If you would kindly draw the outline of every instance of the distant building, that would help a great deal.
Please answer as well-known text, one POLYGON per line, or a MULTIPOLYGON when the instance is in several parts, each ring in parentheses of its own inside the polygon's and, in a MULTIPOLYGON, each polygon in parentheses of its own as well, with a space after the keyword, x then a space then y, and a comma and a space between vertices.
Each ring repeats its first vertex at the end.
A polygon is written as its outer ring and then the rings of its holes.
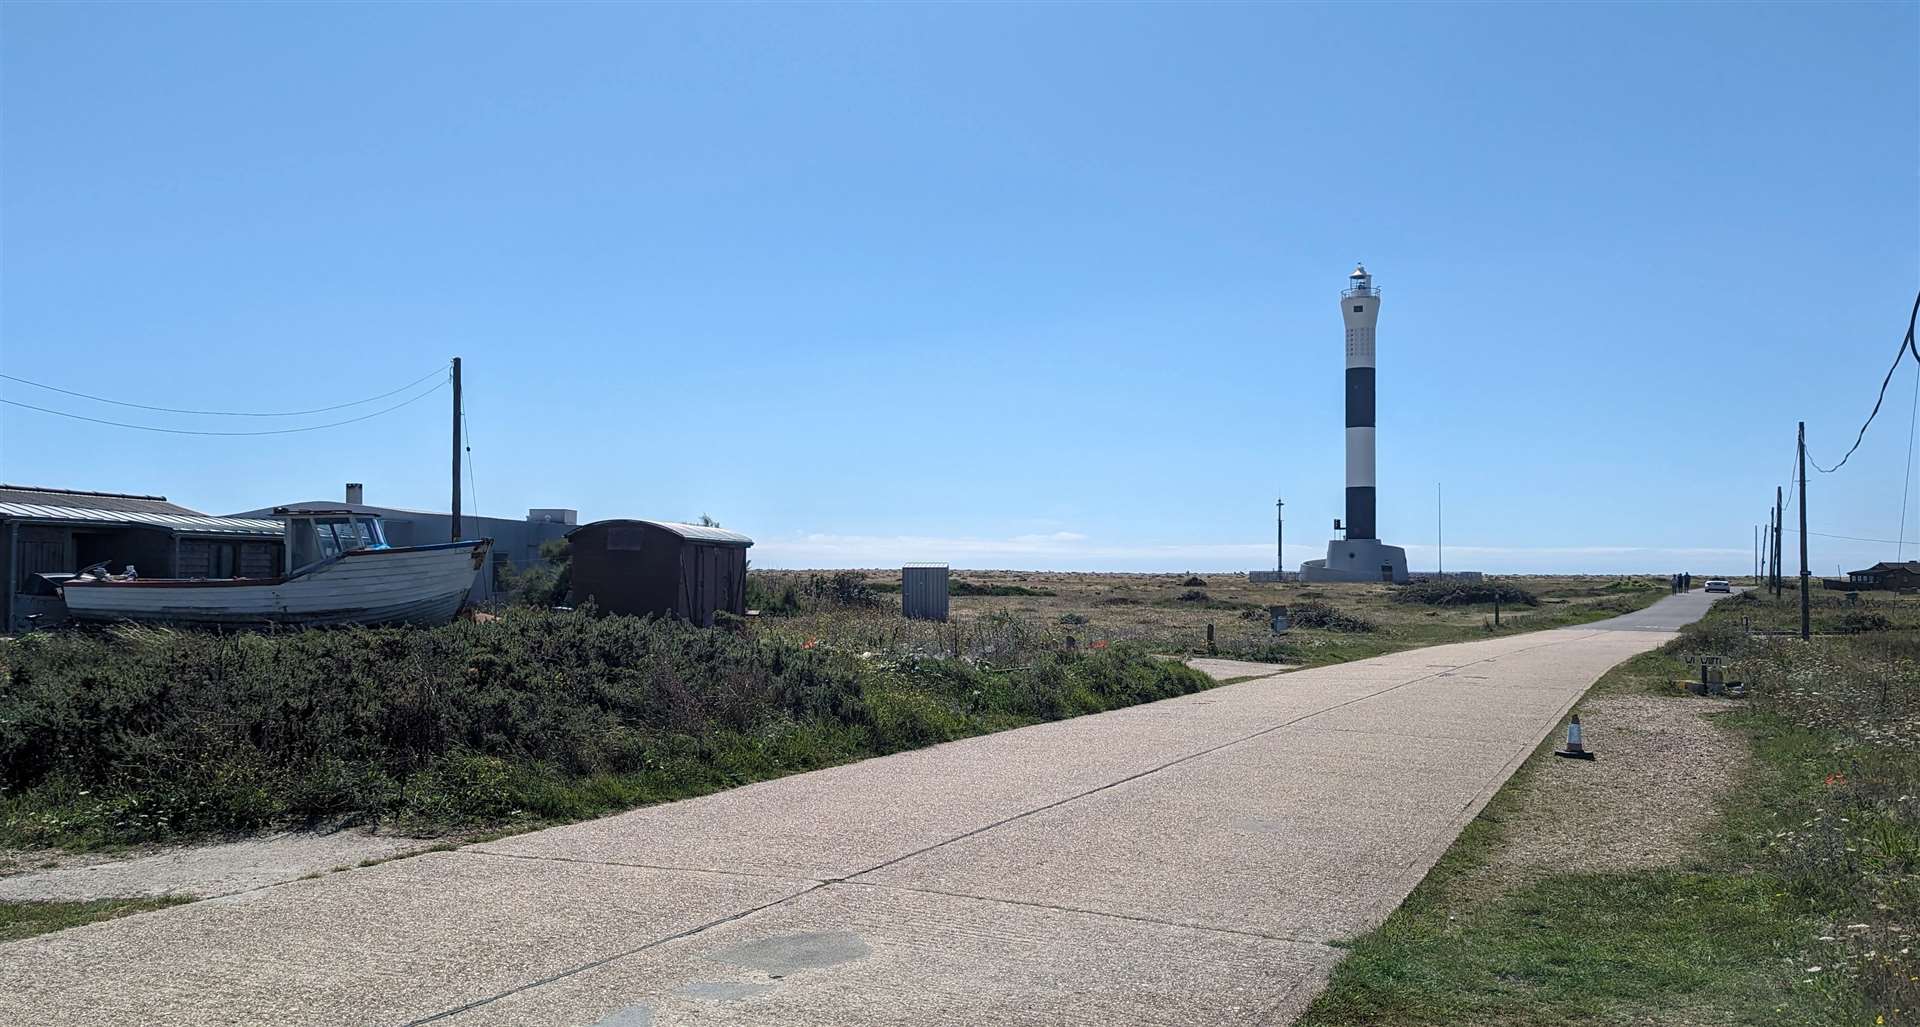
POLYGON ((1263 570, 1248 571, 1247 578, 1250 583, 1278 583, 1297 579, 1297 573, 1291 572, 1263 570))
POLYGON ((103 562, 111 573, 124 573, 130 564, 142 578, 268 578, 282 573, 284 524, 264 517, 214 517, 170 502, 161 496, 0 484, 0 626, 7 632, 19 632, 37 623, 45 627, 65 619, 65 607, 45 575, 68 575, 103 562))
POLYGON ((1470 582, 1478 582, 1483 580, 1485 574, 1480 571, 1455 571, 1437 572, 1412 572, 1410 576, 1411 580, 1419 580, 1423 579, 1434 580, 1446 579, 1470 582))
POLYGON ((1848 572, 1846 582, 1827 581, 1827 587, 1844 587, 1857 590, 1872 590, 1879 589, 1894 590, 1920 588, 1920 561, 1890 562, 1883 561, 1868 568, 1848 572))
MULTIPOLYGON (((541 544, 563 538, 577 523, 577 511, 563 508, 531 508, 524 519, 510 519, 462 514, 461 535, 466 538, 491 538, 494 542, 487 570, 478 575, 470 599, 483 604, 500 597, 507 591, 509 575, 540 563, 541 544)), ((381 517, 390 546, 424 545, 452 541, 452 514, 365 504, 363 486, 352 482, 345 489, 346 503, 334 499, 278 504, 234 515, 245 518, 270 516, 274 509, 345 509, 381 517)))

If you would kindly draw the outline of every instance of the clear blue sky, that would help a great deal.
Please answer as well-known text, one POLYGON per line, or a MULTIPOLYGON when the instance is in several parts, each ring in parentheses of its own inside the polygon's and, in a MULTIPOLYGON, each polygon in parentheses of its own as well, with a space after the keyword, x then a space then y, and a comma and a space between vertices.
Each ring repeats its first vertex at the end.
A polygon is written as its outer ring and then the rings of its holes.
MULTIPOLYGON (((1493 570, 1748 570, 1752 527, 1790 468, 1795 419, 1806 418, 1816 459, 1836 460, 1869 408, 1920 280, 1920 6, 1908 5, 793 6, 6 5, 0 24, 0 364, 13 376, 150 405, 239 410, 314 408, 379 393, 464 356, 478 507, 491 515, 570 505, 584 518, 713 516, 756 537, 755 566, 881 565, 912 557, 976 567, 1223 569, 1271 566, 1273 493, 1288 495, 1288 564, 1322 553, 1342 499, 1342 335, 1336 293, 1357 258, 1380 284, 1380 533, 1431 566, 1435 482, 1445 482, 1449 566, 1493 570)), ((215 513, 337 495, 343 481, 365 481, 371 503, 446 506, 448 407, 443 393, 383 417, 326 432, 244 439, 156 435, 0 409, 0 479, 53 486, 155 492, 215 513)), ((1813 530, 1892 540, 1896 537, 1916 376, 1909 362, 1862 449, 1839 475, 1814 475, 1813 530)), ((215 431, 319 423, 339 413, 265 422, 120 410, 0 381, 0 397, 111 419, 215 431)), ((1815 570, 1893 557, 1895 546, 1813 539, 1815 570)), ((1920 487, 1905 532, 1920 538, 1920 487)))

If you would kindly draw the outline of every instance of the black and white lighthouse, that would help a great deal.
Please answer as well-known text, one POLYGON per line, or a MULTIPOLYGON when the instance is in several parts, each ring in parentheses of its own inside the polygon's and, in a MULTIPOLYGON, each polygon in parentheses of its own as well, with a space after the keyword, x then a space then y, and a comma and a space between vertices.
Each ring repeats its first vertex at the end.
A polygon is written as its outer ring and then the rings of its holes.
POLYGON ((1381 297, 1364 265, 1358 265, 1349 277, 1350 286, 1342 292, 1342 313, 1345 326, 1345 451, 1346 457, 1345 526, 1348 539, 1377 539, 1376 512, 1375 447, 1376 413, 1375 399, 1376 379, 1375 332, 1381 297))
POLYGON ((1357 264, 1341 294, 1341 309, 1345 330, 1345 518, 1334 525, 1345 537, 1329 542, 1327 559, 1306 562, 1301 569, 1302 580, 1333 581, 1385 581, 1405 583, 1408 575, 1404 549, 1379 543, 1377 529, 1376 429, 1376 326, 1382 297, 1364 266, 1357 264))

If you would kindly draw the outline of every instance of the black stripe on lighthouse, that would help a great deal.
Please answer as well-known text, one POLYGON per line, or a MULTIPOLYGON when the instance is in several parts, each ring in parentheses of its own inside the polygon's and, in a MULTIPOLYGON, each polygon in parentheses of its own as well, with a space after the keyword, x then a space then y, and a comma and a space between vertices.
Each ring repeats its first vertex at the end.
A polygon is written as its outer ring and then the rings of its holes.
POLYGON ((1375 427, 1375 367, 1348 367, 1346 371, 1346 427, 1375 427))
MULTIPOLYGON (((1346 371, 1346 427, 1372 429, 1376 426, 1375 395, 1375 367, 1348 367, 1346 371)), ((1364 482, 1348 481, 1346 489, 1346 533, 1348 538, 1377 539, 1375 483, 1370 474, 1364 482)), ((1373 463, 1372 445, 1369 437, 1366 465, 1371 468, 1373 463)))

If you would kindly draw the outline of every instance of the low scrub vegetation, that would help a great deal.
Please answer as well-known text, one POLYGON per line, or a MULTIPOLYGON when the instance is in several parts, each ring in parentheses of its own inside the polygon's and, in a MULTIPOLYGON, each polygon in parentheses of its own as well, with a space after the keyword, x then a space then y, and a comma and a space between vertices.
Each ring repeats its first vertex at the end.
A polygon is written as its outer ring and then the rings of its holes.
POLYGON ((1344 612, 1326 603, 1310 601, 1291 604, 1287 608, 1290 624, 1297 627, 1318 628, 1340 632, 1359 633, 1374 632, 1378 625, 1364 617, 1344 612))
MULTIPOLYGON (((942 633, 930 644, 879 646, 886 639, 731 632, 580 611, 509 609, 498 620, 425 629, 352 629, 228 635, 132 628, 28 635, 0 647, 0 844, 84 846, 200 836, 299 822, 381 821, 421 833, 572 819, 974 734, 1189 693, 1208 685, 1204 675, 1125 643, 1080 646, 1008 616, 922 629, 942 633)), ((827 578, 822 597, 859 596, 827 578)))
POLYGON ((1396 589, 1391 597, 1397 602, 1448 607, 1498 603, 1513 605, 1538 606, 1540 601, 1536 594, 1517 585, 1493 579, 1474 581, 1447 579, 1433 579, 1414 582, 1396 589))
POLYGON ((983 584, 957 578, 950 578, 948 591, 950 596, 1011 596, 1050 597, 1057 594, 1051 590, 1018 585, 998 584, 983 584))

